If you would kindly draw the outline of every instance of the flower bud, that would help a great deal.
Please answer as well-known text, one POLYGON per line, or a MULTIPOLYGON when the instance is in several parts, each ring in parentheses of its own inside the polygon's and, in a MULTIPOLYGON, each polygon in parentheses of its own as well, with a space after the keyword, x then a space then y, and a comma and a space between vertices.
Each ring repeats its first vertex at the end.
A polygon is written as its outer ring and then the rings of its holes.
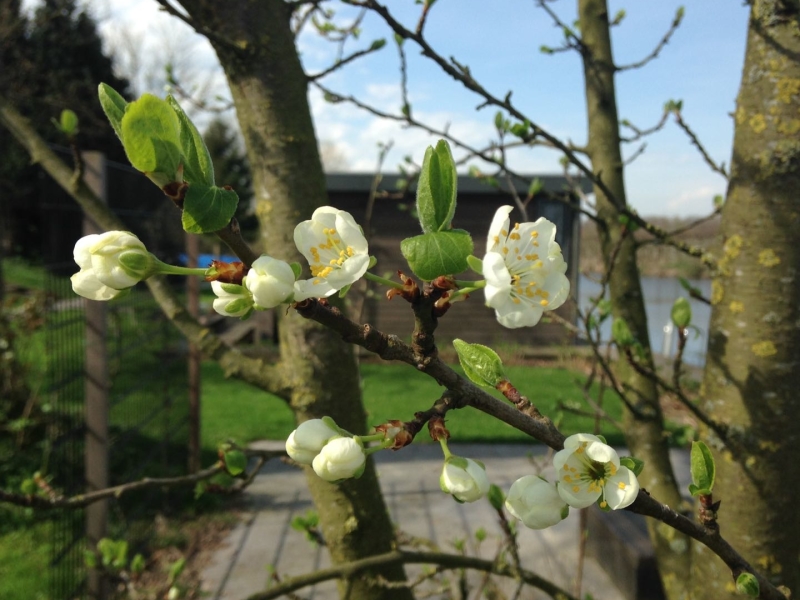
POLYGON ((74 292, 84 297, 95 300, 109 300, 118 296, 120 291, 128 289, 140 281, 146 279, 155 272, 156 260, 146 249, 143 243, 133 234, 121 231, 112 231, 104 233, 85 236, 76 243, 74 250, 74 258, 81 271, 71 277, 74 292))
POLYGON ((244 280, 244 284, 252 294, 257 308, 266 309, 275 307, 283 303, 290 302, 294 291, 295 275, 290 265, 283 261, 278 260, 266 255, 262 255, 253 263, 244 280))
POLYGON ((313 460, 312 466, 317 475, 326 481, 333 482, 349 478, 359 478, 365 469, 366 457, 363 447, 357 439, 346 437, 338 437, 329 441, 321 450, 313 460))
POLYGON ((555 485, 537 476, 529 475, 519 479, 512 484, 505 503, 507 510, 516 518, 520 520, 528 527, 534 529, 543 529, 558 523, 568 515, 569 507, 560 497, 555 485))
POLYGON ((341 434, 329 426, 321 419, 311 419, 300 424, 297 429, 292 432, 288 438, 286 444, 286 450, 290 457, 297 462, 302 464, 311 465, 314 459, 320 451, 330 439, 341 434))
POLYGON ((480 499, 488 492, 490 485, 483 465, 471 459, 455 456, 451 456, 445 460, 445 464, 440 477, 440 486, 443 491, 450 494, 459 502, 473 502, 480 499))
POLYGON ((214 293, 217 297, 213 302, 213 308, 220 315, 232 317, 242 317, 248 314, 253 308, 253 302, 252 295, 242 286, 234 284, 222 283, 218 281, 211 281, 211 287, 214 293))

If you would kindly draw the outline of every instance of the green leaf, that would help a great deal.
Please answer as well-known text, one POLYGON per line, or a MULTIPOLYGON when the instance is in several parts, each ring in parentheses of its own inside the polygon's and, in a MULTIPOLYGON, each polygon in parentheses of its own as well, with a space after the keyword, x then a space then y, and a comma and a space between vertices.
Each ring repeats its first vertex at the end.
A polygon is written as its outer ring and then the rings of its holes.
POLYGON ((612 336, 617 345, 624 348, 632 345, 635 341, 635 340, 625 320, 621 318, 616 318, 612 324, 612 336))
POLYGON ((237 476, 245 471, 247 464, 247 459, 243 452, 239 450, 229 450, 223 454, 223 461, 224 459, 226 469, 230 475, 237 476))
POLYGON ((190 233, 208 233, 216 231, 225 227, 234 215, 238 202, 238 196, 234 191, 212 186, 207 186, 197 183, 189 186, 184 201, 182 220, 184 230, 190 233))
POLYGON ((370 50, 374 51, 378 50, 382 48, 386 45, 386 40, 383 38, 378 39, 374 40, 370 46, 370 50))
POLYGON ((435 148, 429 146, 426 151, 418 182, 417 195, 417 210, 423 232, 428 233, 446 230, 450 228, 456 205, 457 183, 456 169, 448 143, 444 140, 439 140, 435 148))
POLYGON ((473 252, 473 244, 472 239, 468 233, 462 230, 452 230, 443 232, 427 233, 401 241, 401 251, 413 272, 420 278, 427 281, 432 280, 441 275, 454 275, 467 270, 467 257, 473 252))
POLYGON ((97 557, 96 553, 89 549, 85 549, 83 554, 84 560, 84 565, 89 569, 93 569, 97 567, 97 557))
POLYGON ((121 121, 122 139, 128 159, 135 168, 143 172, 161 187, 175 181, 182 181, 179 171, 184 159, 181 151, 180 122, 175 112, 167 102, 149 94, 145 94, 139 99, 129 104, 121 121))
POLYGON ((101 83, 98 87, 98 94, 101 106, 117 136, 122 141, 123 139, 121 123, 128 104, 123 97, 107 84, 101 83))
POLYGON ((528 196, 532 198, 541 192, 544 188, 544 184, 540 178, 536 177, 530 184, 528 192, 528 196))
POLYGON ((186 558, 182 557, 176 561, 170 566, 169 571, 168 579, 170 586, 174 583, 181 574, 185 568, 186 564, 186 558))
POLYGON ((620 464, 625 466, 632 471, 637 478, 641 473, 644 467, 645 462, 632 456, 620 457, 620 464))
POLYGON ((736 580, 736 588, 739 593, 756 598, 760 596, 760 586, 758 580, 753 574, 746 572, 741 572, 736 580))
POLYGON ((131 562, 130 567, 131 572, 136 573, 140 573, 144 571, 146 565, 146 561, 141 553, 137 553, 134 557, 131 562))
POLYGON ((207 147, 201 135, 194 124, 185 113, 175 99, 170 95, 167 100, 177 116, 180 124, 180 140, 181 148, 184 158, 184 180, 190 183, 201 183, 211 187, 215 184, 213 164, 207 147))
POLYGON ((61 113, 59 123, 59 128, 61 132, 68 136, 74 135, 78 129, 78 117, 71 109, 64 109, 61 113))
POLYGON ((491 484, 489 490, 487 494, 487 498, 494 509, 498 511, 502 509, 505 501, 505 495, 501 488, 495 484, 491 484))
POLYGON ((679 297, 674 303, 671 310, 671 318, 676 327, 683 329, 687 327, 691 322, 692 313, 689 301, 685 298, 679 297))
POLYGON ((488 347, 478 344, 470 344, 455 338, 453 345, 457 353, 461 365, 467 377, 477 385, 494 388, 502 381, 506 379, 503 367, 502 361, 495 351, 488 347))
POLYGON ((700 494, 710 494, 713 488, 715 476, 715 464, 714 459, 709 449, 705 443, 701 442, 693 442, 690 457, 690 470, 693 483, 690 487, 690 491, 693 496, 700 494))

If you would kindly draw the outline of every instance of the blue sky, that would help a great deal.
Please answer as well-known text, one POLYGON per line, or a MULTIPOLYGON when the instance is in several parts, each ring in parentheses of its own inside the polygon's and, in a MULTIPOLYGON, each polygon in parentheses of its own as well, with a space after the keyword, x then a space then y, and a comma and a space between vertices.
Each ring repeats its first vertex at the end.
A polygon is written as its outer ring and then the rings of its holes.
MULTIPOLYGON (((544 56, 539 50, 541 45, 558 46, 562 36, 547 14, 532 0, 438 0, 426 22, 426 38, 442 55, 457 57, 488 90, 501 97, 513 89, 513 101, 532 120, 554 134, 580 145, 585 141, 586 123, 580 58, 572 52, 544 56)), ((702 0, 687 4, 684 21, 660 56, 642 69, 620 73, 617 78, 619 116, 645 129, 658 121, 666 99, 683 99, 683 115, 717 162, 729 162, 734 128, 730 113, 734 110, 745 47, 747 8, 738 0, 702 0)), ((677 126, 672 123, 647 140, 647 150, 625 170, 629 202, 644 215, 700 216, 712 210, 713 195, 725 192, 725 180, 708 168, 677 126)), ((318 138, 333 146, 349 171, 374 171, 379 143, 394 142, 384 170, 391 170, 409 154, 419 163, 426 146, 436 141, 430 135, 375 118, 350 105, 326 103, 316 90, 310 93, 318 138)), ((410 100, 416 117, 438 128, 445 128, 479 147, 494 139, 494 109, 474 110, 481 100, 456 83, 407 43, 410 100)), ((102 22, 101 31, 111 45, 122 30, 140 35, 142 52, 152 64, 169 35, 189 47, 194 71, 214 71, 213 53, 205 41, 192 39, 188 29, 158 11, 153 0, 90 0, 86 4, 102 22)), ((370 13, 364 21, 360 40, 348 42, 345 53, 367 46, 378 37, 390 40, 381 51, 361 59, 326 77, 322 83, 335 91, 356 96, 387 111, 399 111, 400 103, 397 50, 387 26, 370 13)), ((669 26, 680 1, 611 1, 611 14, 624 7, 628 16, 613 31, 613 48, 618 65, 638 61, 649 53, 669 26)), ((509 154, 509 162, 515 170, 530 173, 558 173, 558 154, 549 149, 526 149, 509 154)), ((332 64, 334 48, 309 30, 297 41, 306 70, 312 74, 332 64)), ((402 23, 414 27, 420 7, 411 0, 388 0, 388 6, 402 23)), ((577 2, 562 0, 550 4, 566 23, 574 21, 577 2)), ((225 94, 223 78, 214 77, 207 93, 225 94)), ((337 17, 346 20, 355 11, 340 5, 337 17)), ((637 147, 625 146, 625 156, 630 156, 637 147)))

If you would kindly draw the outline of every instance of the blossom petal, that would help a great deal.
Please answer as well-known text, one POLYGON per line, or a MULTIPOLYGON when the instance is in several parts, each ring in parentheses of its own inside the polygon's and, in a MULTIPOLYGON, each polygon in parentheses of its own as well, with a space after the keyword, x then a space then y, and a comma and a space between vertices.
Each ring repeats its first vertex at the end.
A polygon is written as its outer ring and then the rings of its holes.
POLYGON ((637 496, 640 487, 636 476, 631 470, 624 466, 620 466, 615 475, 609 477, 606 483, 603 496, 609 507, 613 510, 625 508, 634 502, 637 496))
POLYGON ((509 214, 513 211, 513 207, 508 204, 497 209, 490 225, 486 247, 487 252, 495 251, 500 244, 505 242, 505 238, 508 234, 510 225, 510 221, 509 214), (505 230, 505 236, 501 234, 505 230))

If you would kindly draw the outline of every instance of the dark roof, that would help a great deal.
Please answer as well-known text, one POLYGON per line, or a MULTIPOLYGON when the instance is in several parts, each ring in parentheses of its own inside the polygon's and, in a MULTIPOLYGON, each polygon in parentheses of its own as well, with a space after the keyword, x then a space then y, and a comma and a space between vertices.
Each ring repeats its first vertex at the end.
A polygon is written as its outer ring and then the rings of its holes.
MULTIPOLYGON (((368 173, 327 173, 326 178, 326 184, 329 192, 346 192, 351 191, 368 192, 376 175, 368 173)), ((508 186, 505 180, 499 180, 500 190, 477 178, 467 175, 459 174, 457 181, 457 186, 459 193, 474 194, 503 194, 507 192, 508 186)), ((551 193, 567 191, 568 187, 566 180, 562 175, 554 175, 526 175, 526 180, 514 178, 515 187, 518 193, 527 194, 530 181, 537 177, 544 183, 544 190, 551 193)), ((400 174, 382 174, 382 179, 378 189, 382 191, 397 191, 397 180, 403 179, 400 174)), ((582 190, 587 193, 591 192, 591 181, 582 177, 579 181, 582 190)), ((416 190, 416 185, 412 184, 412 190, 416 190)))

